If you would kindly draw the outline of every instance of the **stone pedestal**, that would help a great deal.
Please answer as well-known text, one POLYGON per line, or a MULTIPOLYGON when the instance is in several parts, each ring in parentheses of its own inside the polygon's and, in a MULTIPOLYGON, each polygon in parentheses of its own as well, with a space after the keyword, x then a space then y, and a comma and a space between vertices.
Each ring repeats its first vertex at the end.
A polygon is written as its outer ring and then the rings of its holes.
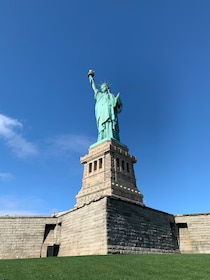
POLYGON ((136 181, 134 171, 134 163, 136 163, 136 158, 128 153, 128 148, 113 140, 108 140, 101 143, 95 145, 89 148, 88 154, 81 158, 80 161, 84 165, 84 169, 83 180, 81 189, 76 197, 76 203, 75 207, 80 207, 93 201, 95 201, 103 197, 113 197, 118 198, 138 204, 143 205, 142 198, 143 200, 143 196, 138 189, 136 185, 136 181))

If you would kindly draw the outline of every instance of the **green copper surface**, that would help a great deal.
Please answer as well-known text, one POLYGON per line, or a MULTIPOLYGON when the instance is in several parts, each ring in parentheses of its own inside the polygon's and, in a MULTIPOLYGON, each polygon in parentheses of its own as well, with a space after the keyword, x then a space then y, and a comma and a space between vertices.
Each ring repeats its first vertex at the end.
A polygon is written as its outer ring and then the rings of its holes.
POLYGON ((88 74, 89 80, 92 86, 94 93, 94 97, 96 101, 95 106, 95 112, 96 120, 98 131, 98 138, 97 142, 99 142, 103 140, 108 140, 113 139, 119 142, 120 142, 118 116, 122 109, 122 104, 120 99, 120 95, 118 92, 117 96, 114 96, 110 91, 109 85, 106 83, 101 84, 100 89, 100 91, 97 87, 94 80, 94 72, 93 70, 89 70, 88 74))

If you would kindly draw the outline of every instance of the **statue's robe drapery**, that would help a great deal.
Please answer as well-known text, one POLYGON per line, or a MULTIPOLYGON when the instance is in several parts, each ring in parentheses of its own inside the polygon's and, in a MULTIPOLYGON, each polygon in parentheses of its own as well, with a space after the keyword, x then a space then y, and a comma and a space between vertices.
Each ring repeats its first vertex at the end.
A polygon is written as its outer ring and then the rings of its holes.
POLYGON ((95 97, 96 101, 95 110, 96 119, 98 130, 98 141, 101 140, 106 139, 110 139, 112 138, 118 140, 116 141, 120 141, 119 134, 119 128, 117 114, 121 112, 122 108, 122 105, 119 94, 115 97, 114 95, 108 92, 106 93, 100 92, 98 89, 95 93, 95 97))

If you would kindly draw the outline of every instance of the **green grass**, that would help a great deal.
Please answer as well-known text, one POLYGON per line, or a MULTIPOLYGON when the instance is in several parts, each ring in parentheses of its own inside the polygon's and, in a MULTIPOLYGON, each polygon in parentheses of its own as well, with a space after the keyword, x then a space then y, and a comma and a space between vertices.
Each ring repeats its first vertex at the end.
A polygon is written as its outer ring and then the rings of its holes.
POLYGON ((107 256, 96 256, 74 257, 57 257, 38 259, 26 259, 4 260, 0 260, 0 280, 4 279, 11 280, 72 280, 76 279, 81 280, 85 279, 98 280, 106 280, 110 279, 129 280, 137 279, 150 280, 174 280, 199 280, 201 279, 210 280, 210 255, 109 255, 107 256))

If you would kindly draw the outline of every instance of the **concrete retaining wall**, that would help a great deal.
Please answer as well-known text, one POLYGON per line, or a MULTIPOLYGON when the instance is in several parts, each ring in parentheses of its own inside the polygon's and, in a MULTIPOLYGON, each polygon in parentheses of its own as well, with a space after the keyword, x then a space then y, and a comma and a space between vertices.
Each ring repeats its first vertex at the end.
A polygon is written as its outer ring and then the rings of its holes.
POLYGON ((181 253, 210 253, 210 214, 180 215, 175 216, 153 209, 133 203, 110 197, 105 197, 81 207, 58 215, 55 217, 0 217, 0 259, 17 258, 29 258, 44 257, 52 255, 64 256, 83 255, 92 255, 120 253, 120 254, 159 253, 179 253, 179 248, 181 253))
POLYGON ((62 224, 61 228, 62 228, 61 232, 60 247, 59 256, 85 255, 103 254, 107 254, 106 219, 106 198, 91 203, 75 210, 73 210, 57 218, 62 224))
MULTIPOLYGON (((0 217, 0 259, 15 258, 29 258, 40 257, 41 255, 46 256, 46 250, 41 253, 44 241, 44 237, 45 229, 46 224, 56 224, 57 219, 49 217, 0 217)), ((49 244, 49 245, 53 245, 54 241, 54 237, 49 244)), ((47 234, 46 236, 46 242, 47 240, 47 234)))
POLYGON ((108 198, 107 205, 108 250, 108 253, 131 253, 129 254, 138 253, 179 253, 176 227, 174 219, 174 216, 169 214, 146 207, 144 207, 128 202, 111 198, 108 198))
POLYGON ((200 214, 175 215, 175 220, 179 230, 179 244, 181 253, 210 253, 210 213, 204 213, 200 214))

